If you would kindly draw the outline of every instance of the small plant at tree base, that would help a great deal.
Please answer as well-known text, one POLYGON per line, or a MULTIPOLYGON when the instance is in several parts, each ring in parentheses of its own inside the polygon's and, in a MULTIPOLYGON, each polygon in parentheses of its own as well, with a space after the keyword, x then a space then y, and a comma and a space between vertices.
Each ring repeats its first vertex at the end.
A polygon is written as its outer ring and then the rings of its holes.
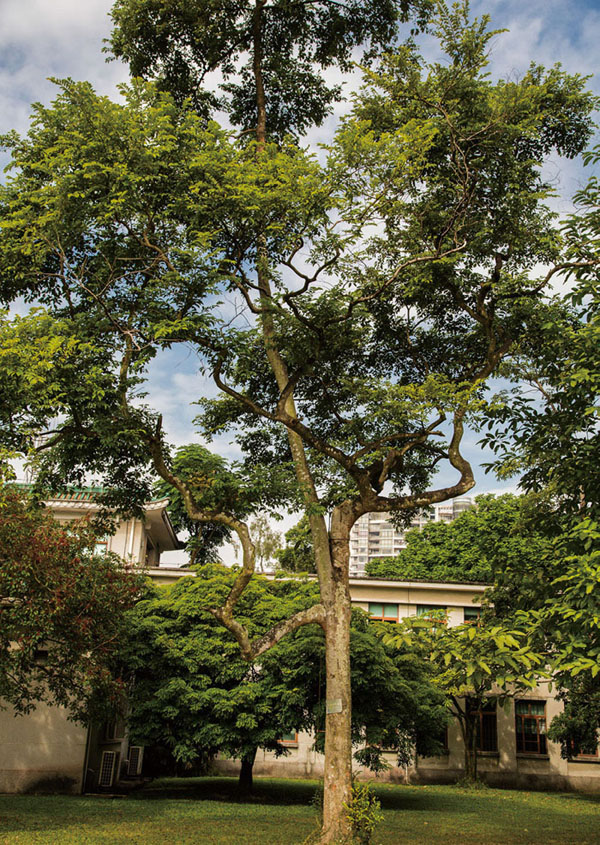
POLYGON ((361 845, 370 845, 375 828, 383 819, 380 802, 371 791, 368 783, 361 783, 354 781, 352 787, 352 801, 350 805, 343 804, 352 829, 352 841, 361 845))

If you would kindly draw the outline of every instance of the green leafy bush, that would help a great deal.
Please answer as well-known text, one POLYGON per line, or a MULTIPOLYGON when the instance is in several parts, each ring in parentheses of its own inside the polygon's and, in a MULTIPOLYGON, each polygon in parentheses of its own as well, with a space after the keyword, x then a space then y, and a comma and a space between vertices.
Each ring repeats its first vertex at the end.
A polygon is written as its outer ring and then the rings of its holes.
POLYGON ((380 802, 371 791, 368 783, 362 783, 354 781, 352 789, 352 803, 344 806, 347 812, 347 817, 352 826, 353 842, 363 845, 370 845, 376 827, 383 819, 380 802))

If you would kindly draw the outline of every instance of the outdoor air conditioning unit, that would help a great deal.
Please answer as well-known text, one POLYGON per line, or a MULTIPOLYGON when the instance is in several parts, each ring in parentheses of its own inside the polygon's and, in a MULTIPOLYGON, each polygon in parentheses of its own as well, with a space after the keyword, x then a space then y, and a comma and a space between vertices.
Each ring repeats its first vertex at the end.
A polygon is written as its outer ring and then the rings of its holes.
POLYGON ((112 787, 118 770, 119 752, 111 751, 103 751, 102 753, 100 769, 98 780, 98 786, 102 788, 107 788, 112 787))
POLYGON ((127 771, 127 775, 135 777, 141 774, 144 748, 143 746, 129 746, 129 757, 127 771))

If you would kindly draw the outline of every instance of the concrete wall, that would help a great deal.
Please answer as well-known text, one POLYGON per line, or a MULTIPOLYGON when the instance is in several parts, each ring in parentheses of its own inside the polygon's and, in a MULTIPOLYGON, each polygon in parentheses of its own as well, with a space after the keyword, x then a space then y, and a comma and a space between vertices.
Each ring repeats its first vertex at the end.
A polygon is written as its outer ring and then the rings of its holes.
POLYGON ((398 604, 398 619, 417 615, 417 605, 438 606, 447 612, 449 625, 463 624, 464 619, 464 609, 478 607, 486 585, 473 585, 445 584, 433 582, 398 582, 375 579, 351 579, 350 586, 353 605, 367 611, 371 602, 398 604))
MULTIPOLYGON (((132 519, 119 523, 114 534, 107 537, 107 550, 113 552, 127 562, 139 564, 144 561, 146 546, 146 529, 140 520, 132 519)), ((70 522, 84 518, 90 512, 86 511, 61 510, 53 509, 53 514, 59 522, 70 522)))
POLYGON ((86 729, 68 720, 65 709, 40 704, 34 711, 25 716, 15 716, 12 709, 0 710, 0 792, 52 791, 77 793, 81 792, 87 733, 86 729))

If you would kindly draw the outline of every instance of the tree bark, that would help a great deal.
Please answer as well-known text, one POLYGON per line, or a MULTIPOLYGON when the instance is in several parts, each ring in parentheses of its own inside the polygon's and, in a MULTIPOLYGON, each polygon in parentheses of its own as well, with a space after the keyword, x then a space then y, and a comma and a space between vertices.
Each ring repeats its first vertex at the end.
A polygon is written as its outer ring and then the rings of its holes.
POLYGON ((350 639, 351 604, 349 585, 349 535, 355 516, 351 511, 350 503, 335 508, 332 515, 329 550, 331 563, 326 577, 321 582, 322 603, 325 607, 326 705, 323 817, 320 845, 349 841, 351 833, 345 805, 350 805, 352 798, 351 686, 350 639))
POLYGON ((460 722, 463 736, 464 750, 465 780, 472 782, 477 781, 477 765, 478 761, 476 743, 476 729, 474 720, 467 714, 466 718, 460 722))
POLYGON ((323 808, 323 819, 320 843, 345 842, 351 832, 344 804, 349 805, 352 797, 351 692, 350 673, 350 623, 351 609, 349 592, 345 583, 339 582, 333 589, 332 600, 326 603, 325 651, 326 655, 326 717, 323 808))
POLYGON ((255 760, 257 749, 255 748, 252 752, 242 757, 238 783, 240 792, 248 794, 252 792, 253 784, 253 767, 255 760))

